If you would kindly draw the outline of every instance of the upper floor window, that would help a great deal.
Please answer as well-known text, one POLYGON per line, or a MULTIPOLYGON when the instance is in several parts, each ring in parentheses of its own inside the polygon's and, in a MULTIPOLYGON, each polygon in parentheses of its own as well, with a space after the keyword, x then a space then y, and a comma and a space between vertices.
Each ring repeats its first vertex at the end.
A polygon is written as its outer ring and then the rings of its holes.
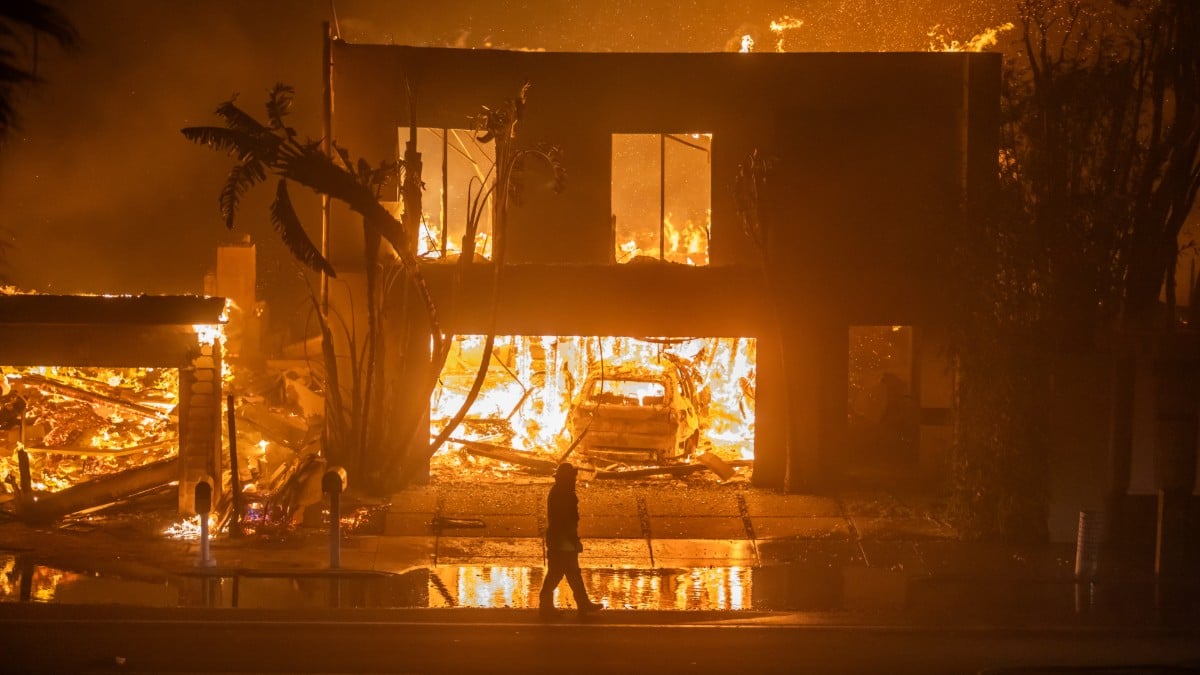
MULTIPOLYGON (((417 147, 422 156, 422 179, 424 183, 422 224, 418 242, 418 256, 426 258, 442 259, 457 256, 462 250, 462 240, 466 231, 468 215, 474 211, 478 213, 479 220, 476 231, 475 253, 490 259, 492 254, 492 213, 490 200, 481 197, 493 180, 494 144, 477 142, 474 131, 460 129, 418 128, 417 147)), ((408 137, 408 129, 399 130, 401 154, 408 137)))
POLYGON ((614 134, 612 138, 612 185, 611 200, 615 242, 615 258, 618 263, 627 263, 639 258, 649 258, 692 265, 707 265, 709 261, 709 242, 711 207, 711 133, 614 134))

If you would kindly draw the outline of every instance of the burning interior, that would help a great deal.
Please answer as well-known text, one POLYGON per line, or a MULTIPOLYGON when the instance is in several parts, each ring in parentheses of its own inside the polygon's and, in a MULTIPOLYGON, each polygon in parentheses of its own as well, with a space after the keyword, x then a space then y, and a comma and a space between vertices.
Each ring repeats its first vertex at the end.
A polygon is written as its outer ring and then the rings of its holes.
POLYGON ((226 300, 186 296, 60 296, 0 293, 0 335, 6 347, 0 367, 0 479, 5 487, 0 495, 17 501, 20 513, 32 519, 49 519, 105 506, 140 493, 176 485, 180 511, 192 511, 191 488, 205 476, 215 476, 214 494, 220 496, 222 468, 220 417, 224 361, 220 352, 226 300))
MULTIPOLYGON (((98 478, 176 456, 178 452, 178 369, 137 367, 123 368, 35 366, 31 367, 1 367, 4 406, 0 410, 0 433, 7 435, 2 447, 23 449, 28 455, 31 488, 41 492, 56 492, 98 478)), ((22 476, 16 453, 0 455, 0 480, 16 489, 22 476)))
MULTIPOLYGON (((431 471, 437 477, 456 477, 472 467, 501 476, 537 468, 569 458, 613 477, 632 470, 639 476, 659 469, 684 471, 700 458, 716 458, 732 468, 751 466, 754 455, 755 394, 757 343, 754 338, 641 338, 606 336, 498 336, 478 394, 449 443, 435 454, 431 471)), ((437 436, 467 400, 482 363, 484 335, 457 335, 430 404, 431 436, 437 436)))

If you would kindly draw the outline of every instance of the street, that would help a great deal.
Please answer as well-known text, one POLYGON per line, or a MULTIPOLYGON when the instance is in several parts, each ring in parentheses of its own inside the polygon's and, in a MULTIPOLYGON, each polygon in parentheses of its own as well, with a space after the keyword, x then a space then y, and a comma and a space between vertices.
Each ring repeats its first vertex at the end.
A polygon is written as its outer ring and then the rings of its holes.
POLYGON ((793 615, 687 624, 687 613, 678 613, 670 624, 626 623, 628 612, 615 612, 582 621, 569 613, 550 623, 538 623, 530 612, 512 610, 425 612, 429 621, 415 620, 422 612, 399 612, 395 621, 379 619, 387 613, 340 612, 296 619, 274 614, 222 610, 209 612, 129 612, 130 619, 102 616, 125 611, 98 607, 82 618, 70 619, 72 607, 43 612, 44 608, 8 606, 0 620, 0 647, 6 672, 95 672, 164 673, 239 672, 304 673, 486 673, 551 672, 594 673, 636 672, 675 673, 971 673, 1027 666, 1082 666, 1152 664, 1200 664, 1200 638, 1194 630, 1154 631, 1143 629, 1004 629, 933 627, 916 628, 802 624, 804 617, 793 615))

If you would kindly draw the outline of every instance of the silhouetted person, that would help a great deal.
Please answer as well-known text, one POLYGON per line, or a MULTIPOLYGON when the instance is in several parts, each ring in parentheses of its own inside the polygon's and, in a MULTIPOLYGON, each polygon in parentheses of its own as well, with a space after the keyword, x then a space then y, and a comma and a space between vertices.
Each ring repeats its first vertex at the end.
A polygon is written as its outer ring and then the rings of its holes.
POLYGON ((575 489, 577 469, 569 463, 561 463, 556 469, 554 486, 550 490, 547 503, 547 528, 545 538, 547 569, 539 597, 539 612, 544 616, 554 614, 553 592, 565 574, 573 594, 578 611, 583 614, 601 609, 602 605, 590 601, 582 577, 578 561, 582 546, 577 530, 579 518, 578 509, 578 499, 575 489))

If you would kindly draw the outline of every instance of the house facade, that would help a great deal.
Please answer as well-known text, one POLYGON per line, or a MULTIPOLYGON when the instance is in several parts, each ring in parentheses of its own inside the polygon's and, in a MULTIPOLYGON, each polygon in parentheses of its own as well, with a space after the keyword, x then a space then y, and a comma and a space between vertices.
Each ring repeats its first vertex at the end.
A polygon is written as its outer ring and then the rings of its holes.
MULTIPOLYGON (((735 409, 752 422, 738 439, 757 485, 811 490, 855 458, 855 415, 881 420, 902 395, 913 430, 910 462, 924 473, 938 475, 947 464, 953 385, 939 337, 955 299, 950 269, 956 233, 971 225, 983 196, 995 180, 999 118, 1000 55, 972 53, 721 53, 665 54, 516 52, 353 44, 329 41, 330 136, 354 155, 374 160, 399 158, 412 137, 423 156, 425 222, 418 245, 444 328, 455 335, 508 335, 506 356, 515 365, 532 348, 530 375, 565 401, 577 396, 587 362, 637 354, 623 339, 661 345, 705 344, 674 360, 715 363, 752 344, 750 373, 703 371, 732 387, 735 409), (483 106, 497 111, 528 85, 514 144, 531 151, 499 241, 482 217, 476 250, 481 262, 458 279, 449 261, 460 248, 469 199, 489 184, 487 148, 471 132, 483 106), (855 365, 856 332, 873 327, 905 336, 891 369, 900 382, 886 403, 870 400, 889 364, 855 365), (754 153, 766 166, 749 227, 738 176, 754 153), (550 147, 566 172, 563 190, 555 191, 553 173, 538 157, 550 147), (501 272, 491 264, 502 246, 501 272)), ((339 270, 361 267, 361 228, 355 214, 334 207, 327 222, 328 253, 339 270)), ((437 417, 436 405, 411 399, 395 415, 437 417)), ((399 326, 395 335, 421 335, 419 330, 399 326)), ((408 349, 423 348, 418 338, 407 340, 408 349)))

